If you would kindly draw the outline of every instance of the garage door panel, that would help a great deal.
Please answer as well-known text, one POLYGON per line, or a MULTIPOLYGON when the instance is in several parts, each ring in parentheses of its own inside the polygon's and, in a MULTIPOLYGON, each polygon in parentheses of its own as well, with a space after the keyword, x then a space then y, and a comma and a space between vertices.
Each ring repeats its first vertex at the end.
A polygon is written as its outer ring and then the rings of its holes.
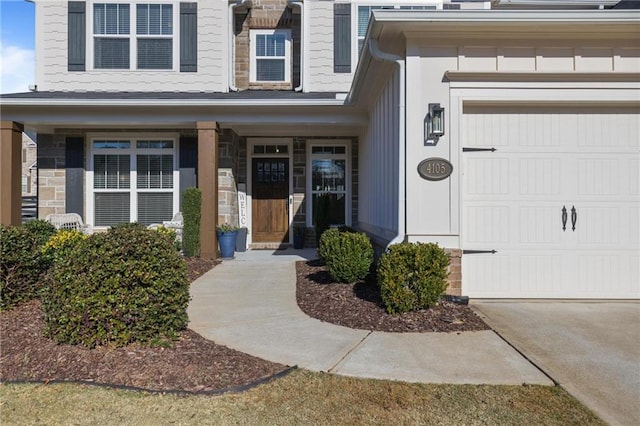
POLYGON ((640 297, 640 284, 637 279, 638 275, 638 257, 640 253, 601 252, 592 254, 584 253, 576 256, 576 268, 573 272, 578 278, 578 294, 585 298, 598 298, 602 297, 617 298, 640 297))
POLYGON ((621 162, 618 158, 605 158, 593 155, 591 158, 577 158, 577 191, 578 195, 619 195, 620 192, 622 167, 621 162))
POLYGON ((628 226, 620 226, 626 224, 621 220, 620 207, 614 206, 589 206, 579 205, 576 209, 576 229, 577 241, 580 248, 604 248, 611 245, 619 245, 623 237, 622 233, 626 233, 629 228, 628 226))
POLYGON ((478 254, 464 256, 464 262, 462 266, 462 275, 468 284, 464 293, 472 297, 479 295, 485 295, 482 297, 501 297, 510 292, 514 281, 511 275, 511 261, 510 256, 501 254, 488 255, 478 254))
POLYGON ((559 195, 561 190, 561 161, 557 158, 525 157, 517 160, 519 174, 518 178, 519 184, 519 195, 542 195, 546 196, 553 195, 559 195))
POLYGON ((504 157, 494 157, 492 158, 470 158, 467 164, 465 177, 469 195, 505 195, 510 193, 510 174, 509 159, 504 157))
POLYGON ((503 205, 493 205, 489 206, 468 206, 465 210, 465 216, 469 218, 465 223, 465 232, 470 247, 478 248, 473 244, 479 244, 483 247, 487 245, 494 247, 508 244, 510 240, 511 218, 511 210, 509 206, 503 205))
POLYGON ((544 245, 546 249, 555 248, 561 243, 562 211, 554 206, 548 206, 544 207, 537 205, 525 205, 519 208, 519 219, 518 223, 519 235, 519 243, 526 246, 531 244, 544 245))
POLYGON ((630 158, 628 162, 629 188, 628 194, 638 196, 640 195, 640 161, 637 159, 638 154, 632 157, 636 157, 636 158, 630 158))

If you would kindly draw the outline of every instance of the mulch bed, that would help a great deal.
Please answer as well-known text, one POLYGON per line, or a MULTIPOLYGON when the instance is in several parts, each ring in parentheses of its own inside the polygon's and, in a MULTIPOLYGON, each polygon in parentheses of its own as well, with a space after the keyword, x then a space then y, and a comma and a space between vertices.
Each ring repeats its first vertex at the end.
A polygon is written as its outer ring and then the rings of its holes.
POLYGON ((388 314, 385 309, 377 286, 373 280, 363 281, 352 284, 334 283, 323 262, 316 260, 296 262, 297 278, 297 302, 301 309, 308 315, 323 321, 352 328, 386 332, 453 332, 486 330, 490 328, 467 306, 442 301, 436 306, 426 310, 401 314, 388 314))
MULTIPOLYGON (((151 347, 135 343, 123 348, 99 347, 91 350, 81 346, 59 345, 42 335, 44 323, 39 301, 33 301, 0 313, 0 382, 13 381, 82 381, 163 391, 210 392, 243 386, 282 372, 288 368, 283 365, 270 362, 217 344, 202 337, 190 330, 184 331, 172 347, 151 347)), ((188 276, 193 280, 209 270, 219 262, 188 258, 188 276)))
MULTIPOLYGON (((236 351, 203 338, 191 330, 185 330, 171 348, 133 344, 123 348, 101 347, 90 349, 80 346, 60 345, 42 336, 44 324, 40 303, 36 300, 0 313, 0 382, 28 381, 33 382, 66 381, 89 382, 159 391, 214 393, 223 390, 239 388, 285 372, 289 367, 236 351)), ((398 332, 451 331, 483 330, 489 328, 467 307, 444 302, 430 310, 400 315, 389 315, 384 310, 376 286, 363 282, 350 285, 333 283, 324 266, 319 261, 297 262, 298 283, 297 294, 299 306, 310 316, 329 322, 349 327, 368 330, 398 332)), ((187 260, 188 276, 191 282, 215 266, 217 261, 192 258, 187 260)))

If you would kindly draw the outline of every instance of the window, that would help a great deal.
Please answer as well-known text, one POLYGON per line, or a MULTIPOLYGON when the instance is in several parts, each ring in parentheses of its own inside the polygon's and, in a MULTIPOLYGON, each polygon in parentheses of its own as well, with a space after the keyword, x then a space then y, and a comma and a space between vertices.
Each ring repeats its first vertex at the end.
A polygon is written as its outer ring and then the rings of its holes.
POLYGON ((89 216, 96 227, 109 226, 125 222, 137 222, 147 225, 170 220, 178 207, 177 167, 175 160, 175 144, 173 139, 153 139, 149 138, 125 139, 96 138, 92 140, 90 152, 90 184, 91 190, 87 202, 89 216))
POLYGON ((128 4, 100 4, 94 4, 93 13, 94 55, 94 68, 101 69, 128 69, 130 66, 129 51, 130 15, 130 9, 128 4))
POLYGON ((310 144, 308 151, 308 162, 310 169, 307 180, 307 192, 310 196, 311 203, 307 211, 307 226, 313 226, 319 210, 327 212, 330 225, 351 225, 350 208, 351 204, 350 183, 350 164, 348 154, 348 145, 344 143, 327 145, 310 144))
POLYGON ((252 82, 272 82, 289 83, 291 79, 290 65, 291 49, 291 30, 251 30, 251 67, 250 76, 252 82))
POLYGON ((173 11, 171 4, 138 4, 137 7, 137 59, 138 69, 171 69, 173 62, 172 36, 173 32, 173 11))
POLYGON ((169 69, 174 69, 174 26, 177 18, 172 4, 138 4, 131 8, 129 4, 109 3, 93 3, 93 45, 94 69, 138 69, 142 70, 169 69), (135 22, 135 34, 131 29, 131 22, 135 22))
POLYGON ((357 41, 357 56, 361 52, 366 34, 368 23, 372 10, 389 9, 416 10, 433 10, 438 8, 435 4, 427 5, 399 5, 382 4, 378 5, 357 5, 357 24, 356 29, 357 33, 355 38, 357 41))

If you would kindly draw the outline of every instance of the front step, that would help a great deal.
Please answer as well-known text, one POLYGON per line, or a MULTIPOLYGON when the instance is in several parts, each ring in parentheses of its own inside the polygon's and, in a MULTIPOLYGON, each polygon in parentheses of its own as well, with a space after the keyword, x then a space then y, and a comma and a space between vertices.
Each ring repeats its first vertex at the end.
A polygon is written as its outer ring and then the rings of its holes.
POLYGON ((291 245, 287 243, 281 243, 275 242, 273 243, 260 242, 256 243, 253 243, 249 244, 249 249, 254 250, 284 250, 290 247, 291 245))

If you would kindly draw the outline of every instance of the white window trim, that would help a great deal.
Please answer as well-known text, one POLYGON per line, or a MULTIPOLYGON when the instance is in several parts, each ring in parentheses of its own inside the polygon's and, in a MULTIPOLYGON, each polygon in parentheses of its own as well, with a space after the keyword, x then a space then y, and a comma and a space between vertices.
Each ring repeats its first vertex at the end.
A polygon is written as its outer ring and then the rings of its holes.
POLYGON ((397 3, 392 0, 351 0, 351 36, 351 58, 352 68, 354 71, 357 66, 360 52, 358 46, 359 40, 363 38, 358 35, 358 10, 359 6, 391 6, 395 9, 400 9, 401 6, 435 6, 436 9, 443 9, 443 0, 433 0, 429 1, 421 0, 403 0, 397 3))
MULTIPOLYGON (((253 172, 252 161, 253 158, 276 158, 280 157, 289 159, 289 242, 291 245, 293 242, 293 233, 291 229, 294 214, 293 207, 293 140, 290 138, 248 138, 247 141, 247 194, 247 227, 250 232, 252 229, 252 170, 253 172), (284 154, 275 153, 253 154, 254 145, 288 145, 288 153, 284 154)), ((252 233, 249 232, 247 238, 248 245, 252 243, 252 233)))
MULTIPOLYGON (((137 218, 137 195, 139 191, 137 187, 137 172, 134 156, 138 154, 167 154, 170 149, 136 149, 136 141, 143 140, 170 140, 174 143, 171 151, 173 158, 173 187, 171 191, 173 195, 173 216, 180 210, 180 182, 179 159, 179 135, 171 133, 164 134, 138 133, 100 133, 100 134, 87 134, 87 142, 88 146, 86 159, 87 165, 85 195, 86 215, 85 222, 95 229, 106 229, 110 227, 95 227, 95 192, 123 192, 128 191, 130 195, 130 222, 135 222, 137 218), (130 161, 130 189, 107 189, 95 191, 94 186, 94 155, 99 153, 129 155, 130 161), (93 149, 93 141, 105 139, 110 140, 125 140, 130 142, 130 149, 93 149)), ((139 192, 169 192, 168 189, 144 189, 139 192)))
POLYGON ((180 4, 172 0, 141 1, 133 3, 128 3, 130 8, 130 26, 128 35, 103 35, 93 34, 94 19, 93 14, 93 8, 94 4, 111 3, 127 3, 122 0, 87 0, 86 19, 86 71, 109 72, 125 72, 129 71, 150 72, 178 72, 180 65, 179 23, 180 15, 180 4), (94 37, 127 38, 130 40, 130 44, 129 61, 130 65, 129 69, 111 69, 95 68, 94 45, 94 37), (172 13, 173 17, 172 24, 172 35, 137 35, 137 4, 173 4, 172 13), (145 38, 167 38, 172 37, 172 69, 138 69, 137 64, 137 41, 138 37, 145 38))
MULTIPOLYGON (((291 83, 291 63, 292 37, 290 29, 250 29, 250 83, 276 83, 291 83), (268 35, 281 34, 285 34, 284 78, 284 80, 280 81, 269 81, 257 80, 256 50, 256 35, 268 35)), ((275 56, 268 58, 272 59, 278 59, 283 57, 275 56)))
POLYGON ((313 207, 312 168, 312 161, 314 157, 319 157, 331 159, 344 159, 346 164, 345 171, 345 226, 352 226, 352 174, 351 141, 347 140, 307 140, 306 157, 306 193, 305 197, 306 201, 306 227, 313 227, 313 207), (312 147, 325 147, 328 146, 340 146, 345 147, 345 154, 312 154, 312 147))

